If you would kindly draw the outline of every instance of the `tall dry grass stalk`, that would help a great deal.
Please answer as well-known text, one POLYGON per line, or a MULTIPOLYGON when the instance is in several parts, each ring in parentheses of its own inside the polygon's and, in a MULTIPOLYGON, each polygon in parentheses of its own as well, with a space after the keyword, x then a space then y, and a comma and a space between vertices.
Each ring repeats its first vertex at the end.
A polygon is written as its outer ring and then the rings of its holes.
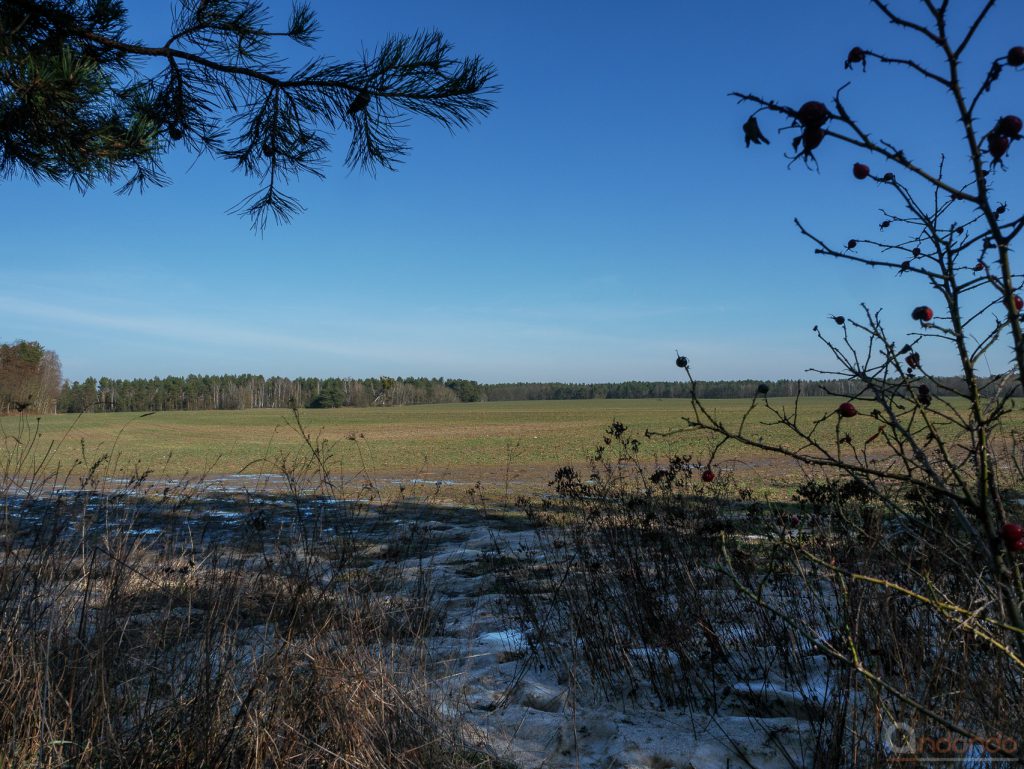
POLYGON ((347 502, 330 444, 307 433, 296 413, 295 427, 304 436, 304 454, 273 458, 283 494, 219 495, 203 481, 158 482, 117 462, 111 454, 82 473, 42 471, 49 450, 28 421, 0 444, 0 495, 3 517, 0 539, 0 765, 52 767, 436 767, 440 769, 487 766, 491 760, 466 744, 460 723, 443 713, 429 674, 426 638, 444 623, 425 572, 410 576, 392 561, 370 558, 371 535, 383 519, 379 506, 347 502), (110 478, 122 478, 113 491, 110 478))
MULTIPOLYGON (((810 478, 791 505, 744 499, 728 480, 699 481, 700 468, 687 458, 673 458, 652 474, 636 461, 638 439, 614 424, 588 478, 569 467, 558 472, 554 499, 532 513, 540 528, 535 552, 508 554, 506 613, 526 636, 532 651, 523 664, 550 667, 580 696, 595 692, 608 701, 632 699, 682 707, 720 720, 744 716, 792 767, 880 766, 896 757, 1002 759, 1018 757, 1024 708, 1020 684, 1023 667, 1014 650, 1020 630, 992 620, 986 608, 999 599, 998 589, 978 574, 986 565, 965 560, 949 540, 961 535, 952 518, 946 531, 914 525, 915 509, 924 520, 934 521, 934 500, 908 499, 900 516, 855 482, 810 478), (934 753, 943 738, 964 754, 934 753), (912 732, 914 753, 899 753, 912 732)), ((731 731, 723 726, 719 736, 728 743, 731 731)))

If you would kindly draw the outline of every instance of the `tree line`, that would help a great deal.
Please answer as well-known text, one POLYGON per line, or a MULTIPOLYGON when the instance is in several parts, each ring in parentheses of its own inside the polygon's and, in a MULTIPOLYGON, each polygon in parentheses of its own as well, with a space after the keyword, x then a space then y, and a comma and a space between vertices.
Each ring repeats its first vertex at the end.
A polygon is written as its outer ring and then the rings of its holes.
MULTIPOLYGON (((64 382, 56 405, 60 412, 131 412, 148 411, 271 408, 322 408, 412 405, 438 403, 498 401, 668 398, 689 399, 692 385, 687 381, 633 382, 590 384, 557 382, 482 384, 473 380, 415 377, 340 378, 294 378, 244 374, 240 375, 195 375, 145 379, 88 378, 81 382, 64 382)), ((814 381, 782 379, 773 381, 749 380, 702 381, 694 383, 701 398, 752 398, 760 384, 768 384, 770 396, 820 395, 828 393, 851 398, 859 392, 858 382, 842 380, 814 381)), ((950 379, 944 384, 954 388, 958 381, 950 379)))
POLYGON ((122 412, 188 410, 221 410, 300 407, 313 408, 407 405, 454 402, 473 399, 462 385, 463 380, 446 380, 439 378, 294 378, 244 374, 240 375, 198 375, 127 379, 88 378, 80 382, 65 381, 60 393, 58 409, 63 412, 122 412))
MULTIPOLYGON (((230 375, 197 375, 126 379, 88 378, 82 381, 62 380, 59 356, 36 341, 20 340, 0 346, 0 414, 21 413, 139 412, 185 410, 226 410, 264 408, 324 408, 409 405, 482 401, 510 401, 661 398, 687 399, 693 386, 701 398, 751 398, 762 384, 768 385, 770 396, 818 395, 827 393, 852 398, 860 392, 860 383, 852 380, 758 380, 678 381, 630 381, 615 383, 528 382, 487 384, 460 378, 393 377, 385 376, 360 379, 348 377, 296 378, 250 374, 230 375)), ((961 379, 937 378, 936 385, 957 390, 963 389, 961 379)))

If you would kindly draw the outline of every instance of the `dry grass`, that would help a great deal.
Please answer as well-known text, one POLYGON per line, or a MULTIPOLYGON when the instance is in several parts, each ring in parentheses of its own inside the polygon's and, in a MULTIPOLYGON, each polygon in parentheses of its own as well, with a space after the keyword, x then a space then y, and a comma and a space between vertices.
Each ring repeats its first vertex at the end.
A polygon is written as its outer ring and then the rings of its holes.
MULTIPOLYGON (((209 490, 185 484, 165 493, 138 475, 114 495, 103 492, 98 480, 121 467, 102 463, 74 493, 52 491, 52 478, 25 494, 7 477, 3 487, 0 545, 0 766, 79 767, 346 767, 460 769, 491 766, 492 759, 467 743, 461 722, 445 713, 428 671, 427 638, 442 626, 445 618, 425 572, 363 557, 380 512, 342 504, 332 496, 330 448, 304 431, 306 451, 279 466, 293 488, 316 488, 311 497, 251 498, 237 527, 197 526, 188 520, 209 490)), ((25 468, 33 436, 23 433, 4 458, 8 470, 25 468)))
MULTIPOLYGON (((427 571, 408 567, 438 545, 412 524, 401 537, 372 538, 374 520, 387 521, 398 508, 346 503, 347 489, 334 475, 337 444, 302 423, 292 425, 299 450, 273 454, 281 498, 255 493, 234 502, 242 516, 229 538, 226 523, 195 522, 214 503, 203 485, 156 485, 110 458, 95 463, 72 494, 64 490, 70 475, 34 474, 42 435, 24 432, 4 444, 0 481, 0 766, 433 767, 444 769, 494 765, 489 757, 468 746, 463 724, 442 713, 429 671, 427 640, 445 624, 427 571), (105 477, 129 475, 114 495, 103 491, 105 477), (157 527, 159 536, 132 533, 157 527)), ((652 451, 638 434, 613 426, 591 472, 559 472, 555 497, 528 509, 542 553, 497 553, 487 564, 507 596, 505 608, 531 645, 523 664, 551 664, 575 697, 594 690, 613 700, 648 697, 713 716, 740 714, 763 726, 767 740, 779 740, 776 717, 796 717, 802 725, 788 743, 793 766, 873 765, 884 759, 883 729, 897 719, 927 730, 957 725, 973 734, 1011 734, 1024 715, 1019 695, 1019 666, 975 631, 1005 643, 1013 633, 983 614, 994 600, 983 572, 972 568, 954 527, 936 528, 943 518, 928 500, 901 498, 899 514, 836 484, 803 486, 804 508, 758 499, 729 472, 704 484, 698 452, 651 473, 652 451), (968 618, 939 608, 941 600, 978 610, 968 618), (916 591, 925 601, 892 591, 889 582, 916 591), (863 676, 863 669, 883 677, 888 689, 863 676), (870 575, 879 582, 857 581, 852 574, 870 575), (852 653, 864 669, 844 661, 852 653)))
MULTIPOLYGON (((448 404, 403 407, 312 410, 303 415, 309 430, 337 443, 335 454, 344 476, 351 478, 371 476, 376 482, 451 479, 462 485, 446 491, 447 496, 464 495, 466 487, 478 482, 491 493, 510 484, 519 494, 544 490, 556 469, 567 461, 589 456, 595 439, 614 419, 640 431, 668 432, 682 427, 681 416, 690 413, 689 401, 647 399, 448 404)), ((60 474, 78 474, 108 453, 120 464, 143 468, 156 478, 178 478, 274 470, 282 456, 303 448, 301 439, 287 424, 291 412, 284 410, 164 412, 142 418, 129 414, 54 415, 41 418, 36 452, 41 455, 57 442, 43 463, 60 474)), ((805 477, 797 464, 733 444, 724 448, 717 459, 756 492, 787 496, 805 477)), ((670 454, 706 455, 711 439, 691 431, 645 442, 642 460, 649 465, 670 454)), ((803 398, 801 425, 835 410, 836 398, 803 398)), ((709 403, 728 423, 739 419, 750 400, 722 400, 709 403)), ((876 424, 867 416, 843 422, 856 444, 868 440, 876 424)), ((789 431, 777 425, 763 424, 757 434, 790 445, 794 439, 789 431)), ((18 418, 0 418, 0 435, 10 436, 20 431, 18 418)), ((791 408, 793 400, 779 398, 771 402, 791 408)), ((768 422, 770 414, 756 412, 753 420, 768 422)))
POLYGON ((1019 743, 1024 707, 1019 684, 1024 665, 1011 651, 1021 632, 999 622, 997 589, 951 517, 927 500, 900 497, 898 488, 884 501, 853 484, 831 480, 804 485, 801 506, 736 500, 734 488, 703 484, 690 466, 669 467, 655 482, 641 463, 629 432, 617 436, 591 474, 560 474, 561 498, 530 513, 538 525, 538 552, 506 553, 501 567, 507 617, 527 638, 532 653, 522 664, 551 666, 579 695, 596 690, 609 700, 657 698, 664 705, 689 707, 721 718, 742 715, 763 730, 765 743, 778 747, 792 767, 883 766, 893 756, 885 741, 888 726, 907 723, 921 736, 984 740, 1006 735, 1019 743))

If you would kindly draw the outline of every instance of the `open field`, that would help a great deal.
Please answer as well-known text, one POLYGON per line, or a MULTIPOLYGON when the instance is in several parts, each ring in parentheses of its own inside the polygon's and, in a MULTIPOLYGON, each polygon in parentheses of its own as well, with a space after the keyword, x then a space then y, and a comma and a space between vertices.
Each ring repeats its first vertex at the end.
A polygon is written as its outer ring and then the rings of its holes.
MULTIPOLYGON (((302 411, 301 418, 309 432, 331 442, 343 476, 393 481, 424 480, 506 487, 518 493, 542 489, 558 467, 568 464, 584 465, 612 421, 617 420, 635 431, 642 444, 641 457, 650 464, 673 454, 690 455, 696 463, 704 463, 712 444, 710 435, 686 430, 667 438, 643 439, 644 430, 663 432, 681 429, 691 406, 687 400, 637 400, 540 401, 451 404, 384 408, 351 408, 302 411)), ((143 417, 137 414, 92 414, 0 419, 0 426, 7 441, 20 434, 22 441, 38 424, 39 438, 33 451, 39 459, 49 452, 48 465, 76 475, 107 453, 113 458, 112 469, 121 474, 144 469, 159 479, 276 471, 281 456, 300 448, 302 441, 289 410, 160 412, 143 417)), ((740 481, 759 491, 792 487, 803 475, 794 462, 731 444, 716 456, 716 467, 732 470, 740 481)), ((795 448, 797 444, 784 427, 768 424, 774 417, 760 404, 749 421, 757 434, 795 448)), ((833 411, 839 399, 820 397, 800 399, 801 423, 807 424, 833 411)), ((842 421, 843 433, 849 432, 855 445, 863 445, 877 427, 868 415, 842 421)), ((709 408, 733 425, 750 405, 750 400, 708 400, 709 408)), ((836 416, 820 427, 823 441, 836 443, 836 416)), ((792 399, 769 399, 774 406, 792 409, 792 399)))
MULTIPOLYGON (((976 556, 932 501, 878 516, 877 500, 822 497, 813 507, 732 499, 743 486, 782 502, 802 476, 799 468, 737 445, 717 453, 712 485, 683 474, 647 485, 648 469, 625 464, 626 483, 562 483, 555 499, 518 500, 545 489, 556 468, 570 462, 582 469, 614 419, 633 428, 646 466, 675 453, 703 465, 712 444, 709 435, 688 431, 647 441, 643 431, 678 431, 690 402, 641 400, 501 403, 310 411, 299 414, 269 410, 33 417, 0 421, 0 633, 9 706, 0 716, 0 764, 75 767, 185 765, 477 769, 849 766, 847 755, 869 756, 857 765, 883 765, 890 716, 928 681, 923 697, 982 733, 1013 734, 1021 719, 1018 657, 1007 653, 1018 626, 976 617, 976 605, 998 606, 994 591, 976 569, 976 556), (854 676, 842 650, 850 648, 887 676, 889 690, 854 676), (314 461, 326 449, 336 455, 345 485, 324 479, 314 461), (61 487, 96 463, 96 474, 81 486, 61 487), (928 599, 937 572, 945 579, 941 603, 928 599), (978 632, 996 640, 988 645, 966 642, 978 632), (173 484, 203 474, 210 483, 173 484)), ((863 447, 879 425, 866 405, 856 418, 838 419, 835 398, 802 399, 800 425, 815 425, 821 445, 863 447)), ((793 412, 793 400, 707 402, 727 424, 745 417, 754 436, 798 448, 771 409, 793 412)))

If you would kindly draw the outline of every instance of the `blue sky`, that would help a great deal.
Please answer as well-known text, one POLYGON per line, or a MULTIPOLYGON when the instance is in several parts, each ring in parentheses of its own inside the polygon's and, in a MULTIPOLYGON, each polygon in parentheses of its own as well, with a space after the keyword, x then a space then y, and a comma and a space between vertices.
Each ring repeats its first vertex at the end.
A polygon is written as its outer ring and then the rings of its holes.
MULTIPOLYGON (((855 153, 827 143, 819 149, 820 173, 787 164, 777 123, 764 119, 772 146, 744 149, 740 127, 751 111, 726 94, 743 89, 795 104, 829 97, 849 79, 848 103, 865 121, 932 166, 945 149, 954 173, 959 163, 956 125, 940 94, 899 71, 873 65, 866 74, 843 71, 844 54, 853 44, 900 53, 921 51, 862 0, 670 2, 415 1, 354 4, 314 1, 325 31, 318 48, 346 59, 392 33, 437 27, 465 54, 479 53, 496 65, 502 87, 495 113, 467 132, 454 133, 417 119, 407 129, 414 149, 398 172, 365 177, 342 166, 347 137, 339 136, 327 181, 305 180, 289 188, 309 210, 291 223, 254 237, 246 220, 224 213, 254 187, 222 161, 176 154, 167 162, 175 184, 124 199, 101 187, 86 193, 14 179, 0 184, 5 233, 0 245, 0 339, 35 338, 60 354, 66 378, 240 372, 301 376, 448 376, 487 381, 671 379, 676 348, 690 357, 697 378, 796 378, 830 361, 810 329, 833 313, 854 314, 860 301, 884 308, 894 331, 910 330, 909 307, 934 300, 923 284, 818 257, 794 229, 793 216, 836 243, 878 232, 879 208, 893 202, 870 182, 856 182, 849 172, 855 153)), ((979 37, 969 76, 981 76, 992 58, 1020 42, 1024 8, 1006 2, 979 37)), ((170 17, 171 3, 128 0, 135 35, 162 41, 170 17)), ((1021 98, 1024 74, 1006 73, 991 99, 994 117, 1021 98)), ((918 12, 920 2, 894 0, 894 6, 918 12)), ((284 19, 288 3, 270 2, 284 19)))

